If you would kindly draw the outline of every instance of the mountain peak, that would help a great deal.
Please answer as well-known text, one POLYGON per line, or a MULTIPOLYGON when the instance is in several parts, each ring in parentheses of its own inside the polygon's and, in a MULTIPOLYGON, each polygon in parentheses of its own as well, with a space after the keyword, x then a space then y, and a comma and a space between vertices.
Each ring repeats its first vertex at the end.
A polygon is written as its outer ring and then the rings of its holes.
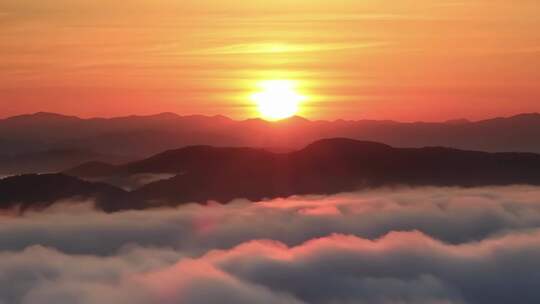
POLYGON ((56 113, 48 112, 35 112, 37 113, 18 115, 7 118, 7 120, 15 121, 16 120, 37 120, 41 121, 46 120, 77 119, 81 119, 75 116, 70 116, 56 113))
POLYGON ((278 121, 279 122, 308 122, 311 121, 301 116, 295 115, 278 121))
POLYGON ((154 114, 156 115, 151 115, 152 117, 166 119, 174 119, 180 117, 178 114, 171 112, 161 112, 163 113, 154 114))
POLYGON ((540 119, 540 113, 539 113, 533 112, 535 113, 524 113, 516 115, 510 117, 510 119, 540 119))

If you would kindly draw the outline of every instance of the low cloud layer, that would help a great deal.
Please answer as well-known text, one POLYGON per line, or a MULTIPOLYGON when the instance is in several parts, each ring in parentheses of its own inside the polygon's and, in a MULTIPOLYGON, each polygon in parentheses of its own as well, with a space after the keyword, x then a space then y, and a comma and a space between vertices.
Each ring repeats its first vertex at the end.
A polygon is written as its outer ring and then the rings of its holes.
POLYGON ((231 205, 187 206, 176 208, 106 214, 92 209, 88 203, 62 202, 41 213, 29 213, 23 216, 3 215, 0 231, 0 303, 188 303, 304 303, 317 304, 382 303, 540 303, 540 293, 535 286, 540 280, 540 193, 540 187, 506 187, 461 189, 443 188, 394 189, 329 196, 298 197, 258 203, 238 201, 231 205))

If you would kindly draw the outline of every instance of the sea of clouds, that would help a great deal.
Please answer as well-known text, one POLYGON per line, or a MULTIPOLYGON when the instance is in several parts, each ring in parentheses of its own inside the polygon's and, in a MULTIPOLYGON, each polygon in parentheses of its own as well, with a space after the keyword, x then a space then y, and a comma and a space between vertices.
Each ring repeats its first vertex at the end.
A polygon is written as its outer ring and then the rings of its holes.
POLYGON ((91 202, 59 202, 47 210, 19 215, 9 212, 0 215, 0 303, 48 304, 79 303, 83 304, 106 303, 130 304, 161 303, 167 304, 256 303, 350 304, 355 303, 385 304, 396 303, 442 304, 459 303, 540 303, 540 187, 510 186, 478 188, 399 188, 324 196, 303 196, 255 203, 239 200, 231 204, 186 205, 173 209, 130 211, 108 214, 93 209, 91 202))

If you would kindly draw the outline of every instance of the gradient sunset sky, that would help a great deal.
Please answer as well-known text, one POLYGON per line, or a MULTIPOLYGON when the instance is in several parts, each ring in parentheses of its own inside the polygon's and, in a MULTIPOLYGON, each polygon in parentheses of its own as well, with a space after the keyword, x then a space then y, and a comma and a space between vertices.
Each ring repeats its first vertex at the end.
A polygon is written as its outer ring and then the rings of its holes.
POLYGON ((239 119, 258 116, 250 98, 260 81, 278 79, 296 80, 301 93, 308 97, 299 114, 311 119, 389 119, 407 121, 422 120, 429 121, 459 118, 479 119, 525 112, 540 112, 540 0, 457 0, 441 1, 415 0, 393 1, 359 0, 275 0, 271 1, 151 0, 114 1, 106 0, 1 0, 0 8, 0 117, 39 111, 50 111, 87 117, 158 113, 168 111, 184 114, 224 115, 239 119))

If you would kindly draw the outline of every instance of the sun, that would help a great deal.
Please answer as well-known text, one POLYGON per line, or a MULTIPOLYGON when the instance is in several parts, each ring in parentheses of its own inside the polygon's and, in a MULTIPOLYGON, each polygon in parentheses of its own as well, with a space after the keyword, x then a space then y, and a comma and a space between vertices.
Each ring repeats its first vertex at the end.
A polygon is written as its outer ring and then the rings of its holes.
POLYGON ((296 82, 291 80, 265 80, 257 84, 261 91, 251 95, 251 99, 256 103, 259 112, 262 118, 273 121, 287 118, 297 114, 300 109, 300 104, 306 98, 296 91, 296 82))

